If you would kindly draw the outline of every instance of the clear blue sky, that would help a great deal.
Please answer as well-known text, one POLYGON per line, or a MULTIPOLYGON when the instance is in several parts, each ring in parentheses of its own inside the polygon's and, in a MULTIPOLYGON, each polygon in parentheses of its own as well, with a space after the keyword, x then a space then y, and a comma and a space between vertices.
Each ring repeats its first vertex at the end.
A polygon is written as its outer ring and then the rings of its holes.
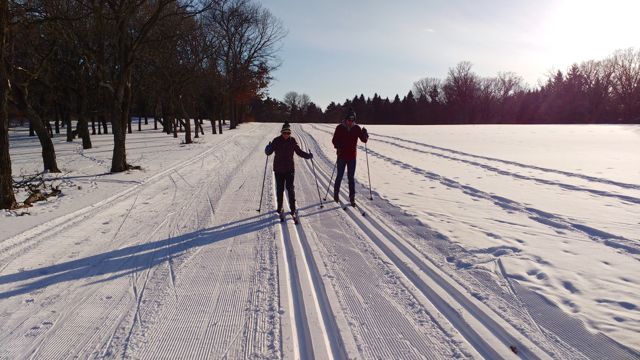
POLYGON ((341 102, 362 92, 367 98, 377 93, 383 97, 404 96, 411 89, 413 82, 425 77, 445 78, 448 70, 461 61, 472 61, 474 71, 481 76, 494 76, 500 71, 512 71, 522 76, 529 85, 536 86, 550 70, 565 70, 571 63, 605 58, 618 49, 640 46, 640 27, 636 18, 640 12, 640 0, 490 0, 486 1, 460 0, 401 0, 397 1, 333 0, 310 1, 300 0, 257 0, 282 21, 288 32, 281 51, 282 66, 274 72, 275 80, 269 88, 270 96, 281 99, 288 90, 308 94, 313 102, 324 109, 332 101, 341 102))

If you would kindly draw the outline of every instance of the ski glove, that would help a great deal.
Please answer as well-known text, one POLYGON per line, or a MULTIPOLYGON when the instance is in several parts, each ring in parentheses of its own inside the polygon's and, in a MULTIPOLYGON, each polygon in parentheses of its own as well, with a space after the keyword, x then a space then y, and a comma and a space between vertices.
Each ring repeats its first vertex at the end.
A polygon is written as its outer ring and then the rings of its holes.
POLYGON ((273 147, 271 142, 269 142, 267 146, 265 148, 265 154, 268 156, 272 154, 273 152, 273 147))
POLYGON ((313 159, 313 154, 311 153, 309 153, 307 159, 313 159))
POLYGON ((366 142, 368 140, 369 136, 367 131, 366 128, 363 127, 362 130, 362 135, 365 140, 364 142, 366 142))

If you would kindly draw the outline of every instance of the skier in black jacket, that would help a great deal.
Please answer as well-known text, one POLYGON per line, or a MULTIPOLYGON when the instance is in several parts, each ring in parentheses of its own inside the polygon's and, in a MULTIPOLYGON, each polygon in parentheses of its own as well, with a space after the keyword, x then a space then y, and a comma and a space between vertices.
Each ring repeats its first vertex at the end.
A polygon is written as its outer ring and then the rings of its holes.
POLYGON ((276 182, 277 210, 280 215, 283 211, 283 194, 286 186, 289 199, 289 206, 293 216, 296 212, 294 182, 294 174, 295 172, 293 156, 294 152, 299 156, 308 159, 313 159, 313 154, 302 151, 295 139, 291 135, 291 130, 289 122, 285 122, 281 130, 281 136, 276 137, 266 146, 265 151, 266 155, 270 155, 275 152, 273 167, 276 182))

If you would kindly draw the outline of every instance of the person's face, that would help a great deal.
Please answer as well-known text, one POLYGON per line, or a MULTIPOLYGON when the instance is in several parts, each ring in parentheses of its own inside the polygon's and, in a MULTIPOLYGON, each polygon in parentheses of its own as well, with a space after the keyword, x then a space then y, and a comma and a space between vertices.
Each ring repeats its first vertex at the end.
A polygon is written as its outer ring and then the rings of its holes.
POLYGON ((352 118, 348 118, 346 119, 346 123, 349 127, 353 126, 354 122, 354 119, 352 118))
POLYGON ((283 138, 287 139, 289 138, 291 133, 289 132, 282 132, 282 134, 283 138))

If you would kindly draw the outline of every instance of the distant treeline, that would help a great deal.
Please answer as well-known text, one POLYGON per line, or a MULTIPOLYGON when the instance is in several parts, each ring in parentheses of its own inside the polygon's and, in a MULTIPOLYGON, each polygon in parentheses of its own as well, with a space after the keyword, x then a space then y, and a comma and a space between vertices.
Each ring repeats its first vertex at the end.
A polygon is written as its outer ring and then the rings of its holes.
POLYGON ((331 103, 324 112, 310 101, 308 96, 290 92, 282 102, 274 99, 255 100, 252 105, 253 115, 257 121, 328 122, 340 122, 349 106, 357 112, 359 122, 375 124, 496 124, 515 123, 519 124, 620 123, 640 123, 640 49, 630 48, 617 51, 606 59, 597 61, 592 60, 572 65, 565 71, 550 73, 544 83, 535 88, 528 87, 520 76, 511 72, 502 72, 494 77, 481 77, 473 72, 471 62, 461 62, 449 70, 446 79, 424 78, 415 82, 411 91, 402 98, 397 94, 393 100, 376 95, 366 98, 362 94, 342 103, 331 103))

